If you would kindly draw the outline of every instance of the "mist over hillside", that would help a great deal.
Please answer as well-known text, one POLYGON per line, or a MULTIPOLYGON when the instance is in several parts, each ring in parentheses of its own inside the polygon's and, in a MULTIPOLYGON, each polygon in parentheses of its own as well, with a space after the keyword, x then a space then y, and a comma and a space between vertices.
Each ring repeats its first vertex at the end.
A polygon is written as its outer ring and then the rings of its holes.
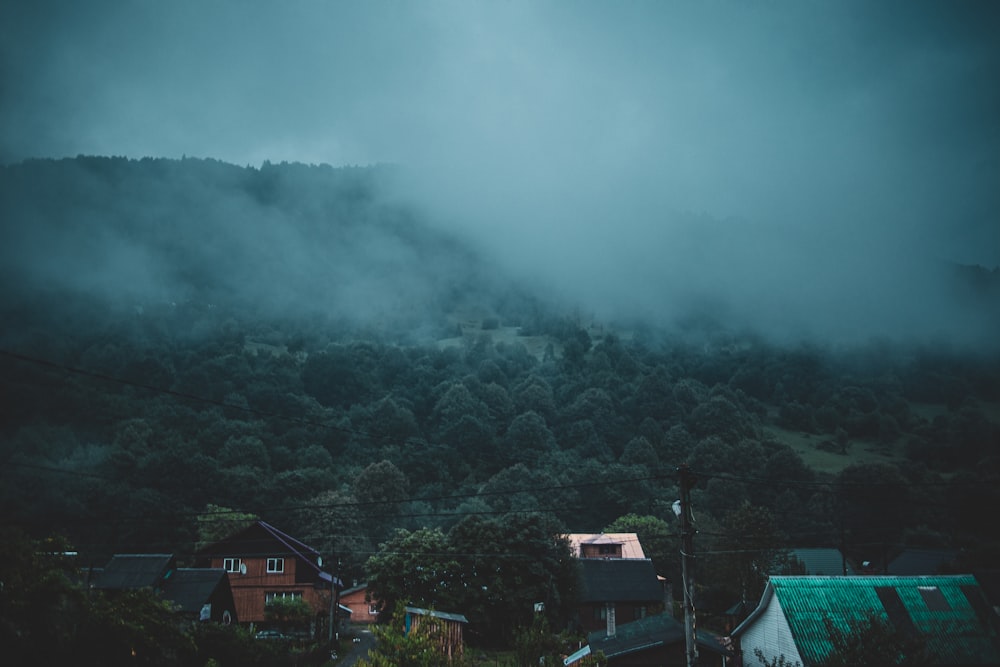
MULTIPOLYGON (((515 220, 507 224, 486 209, 481 214, 497 229, 472 235, 442 216, 414 189, 414 176, 402 167, 338 168, 289 164, 240 167, 213 160, 80 157, 60 160, 33 160, 3 167, 0 242, 4 279, 3 306, 25 312, 50 309, 61 318, 83 303, 136 312, 169 304, 200 304, 259 318, 322 319, 355 329, 389 332, 399 340, 423 341, 452 336, 448 322, 469 312, 497 318, 508 325, 538 329, 537 318, 568 315, 619 327, 650 326, 665 331, 694 322, 762 335, 783 343, 861 344, 878 337, 905 343, 945 343, 972 350, 990 348, 1000 339, 998 272, 921 257, 894 257, 885 246, 856 249, 843 239, 809 239, 783 228, 667 211, 654 223, 630 225, 630 235, 619 236, 610 217, 606 236, 568 225, 560 242, 538 237, 515 220)), ((647 215, 623 203, 616 216, 647 215)))
POLYGON ((343 327, 388 332, 412 341, 447 336, 445 316, 467 305, 490 311, 518 287, 453 236, 432 229, 414 213, 379 198, 391 168, 343 168, 282 164, 247 169, 211 160, 167 160, 82 157, 74 159, 32 161, 3 168, 0 242, 4 277, 3 305, 65 314, 77 305, 90 304, 136 313, 171 305, 194 303, 261 320, 318 318, 343 327))

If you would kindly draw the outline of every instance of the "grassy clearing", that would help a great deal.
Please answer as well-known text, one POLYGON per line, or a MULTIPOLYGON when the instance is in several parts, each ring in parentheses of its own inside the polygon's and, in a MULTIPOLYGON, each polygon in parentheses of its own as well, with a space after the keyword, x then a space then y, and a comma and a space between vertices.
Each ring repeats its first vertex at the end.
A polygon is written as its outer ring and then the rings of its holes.
POLYGON ((461 328, 463 335, 437 340, 438 349, 450 347, 463 347, 472 343, 479 336, 484 334, 490 337, 493 345, 502 342, 510 345, 519 344, 524 345, 528 353, 539 360, 543 359, 546 346, 552 342, 556 355, 561 354, 560 345, 546 336, 525 336, 519 335, 519 327, 510 327, 502 326, 492 329, 483 329, 477 320, 475 323, 463 324, 461 328))
POLYGON ((818 472, 836 474, 849 465, 861 463, 901 463, 905 460, 901 442, 885 443, 856 439, 851 441, 845 454, 819 449, 820 442, 836 440, 834 434, 825 434, 815 435, 784 429, 774 425, 764 426, 765 434, 777 441, 787 445, 801 456, 806 465, 818 472))

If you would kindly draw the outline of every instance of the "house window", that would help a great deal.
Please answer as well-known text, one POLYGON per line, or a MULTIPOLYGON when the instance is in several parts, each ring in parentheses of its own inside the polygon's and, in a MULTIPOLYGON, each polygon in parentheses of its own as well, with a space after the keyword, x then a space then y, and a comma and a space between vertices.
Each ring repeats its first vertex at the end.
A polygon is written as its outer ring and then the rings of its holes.
POLYGON ((607 605, 600 605, 594 607, 594 620, 607 620, 607 605))
POLYGON ((223 567, 226 572, 232 573, 236 573, 241 572, 242 559, 238 558, 224 558, 223 567))
POLYGON ((270 603, 276 599, 298 599, 302 598, 302 591, 281 591, 279 592, 269 592, 265 593, 265 604, 270 603))
POLYGON ((647 614, 647 606, 637 606, 633 608, 634 614, 633 620, 639 620, 645 618, 647 614))
POLYGON ((267 558, 266 573, 284 573, 284 558, 267 558))
POLYGON ((378 606, 375 604, 370 604, 369 607, 369 615, 378 615, 378 606))

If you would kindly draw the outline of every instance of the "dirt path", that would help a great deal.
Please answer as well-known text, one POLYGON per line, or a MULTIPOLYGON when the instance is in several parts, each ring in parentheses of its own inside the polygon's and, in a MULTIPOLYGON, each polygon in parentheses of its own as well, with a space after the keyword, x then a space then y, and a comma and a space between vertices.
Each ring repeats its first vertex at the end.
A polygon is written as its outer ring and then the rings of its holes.
POLYGON ((337 667, 353 667, 357 662, 366 657, 375 644, 375 636, 368 630, 363 630, 357 635, 357 640, 347 645, 346 653, 341 660, 336 663, 337 667))

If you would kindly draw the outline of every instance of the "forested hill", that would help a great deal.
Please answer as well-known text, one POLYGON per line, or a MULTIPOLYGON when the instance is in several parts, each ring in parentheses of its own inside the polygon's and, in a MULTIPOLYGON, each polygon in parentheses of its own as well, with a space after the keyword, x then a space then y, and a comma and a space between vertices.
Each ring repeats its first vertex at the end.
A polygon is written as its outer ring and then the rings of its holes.
MULTIPOLYGON (((209 160, 76 159, 32 161, 3 168, 0 178, 3 337, 0 354, 0 510, 5 522, 35 533, 68 535, 82 552, 151 551, 190 555, 198 540, 197 515, 211 504, 255 513, 344 562, 346 578, 364 576, 363 563, 396 528, 441 527, 508 512, 539 512, 564 530, 598 532, 630 513, 669 524, 678 492, 676 466, 687 461, 699 476, 694 502, 704 552, 739 554, 749 529, 766 545, 846 546, 852 555, 873 557, 907 545, 964 548, 971 564, 987 562, 998 546, 994 528, 979 518, 1000 501, 1000 362, 992 351, 975 355, 941 346, 900 346, 884 340, 845 350, 814 343, 778 345, 751 333, 733 333, 704 319, 670 331, 597 322, 541 298, 391 197, 391 168, 342 169, 286 164, 247 169, 209 160)), ((733 562, 705 557, 706 598, 728 606, 741 592, 733 562)), ((659 570, 669 575, 677 562, 674 542, 648 545, 659 570)), ((972 268, 968 276, 990 295, 995 274, 972 268)))

